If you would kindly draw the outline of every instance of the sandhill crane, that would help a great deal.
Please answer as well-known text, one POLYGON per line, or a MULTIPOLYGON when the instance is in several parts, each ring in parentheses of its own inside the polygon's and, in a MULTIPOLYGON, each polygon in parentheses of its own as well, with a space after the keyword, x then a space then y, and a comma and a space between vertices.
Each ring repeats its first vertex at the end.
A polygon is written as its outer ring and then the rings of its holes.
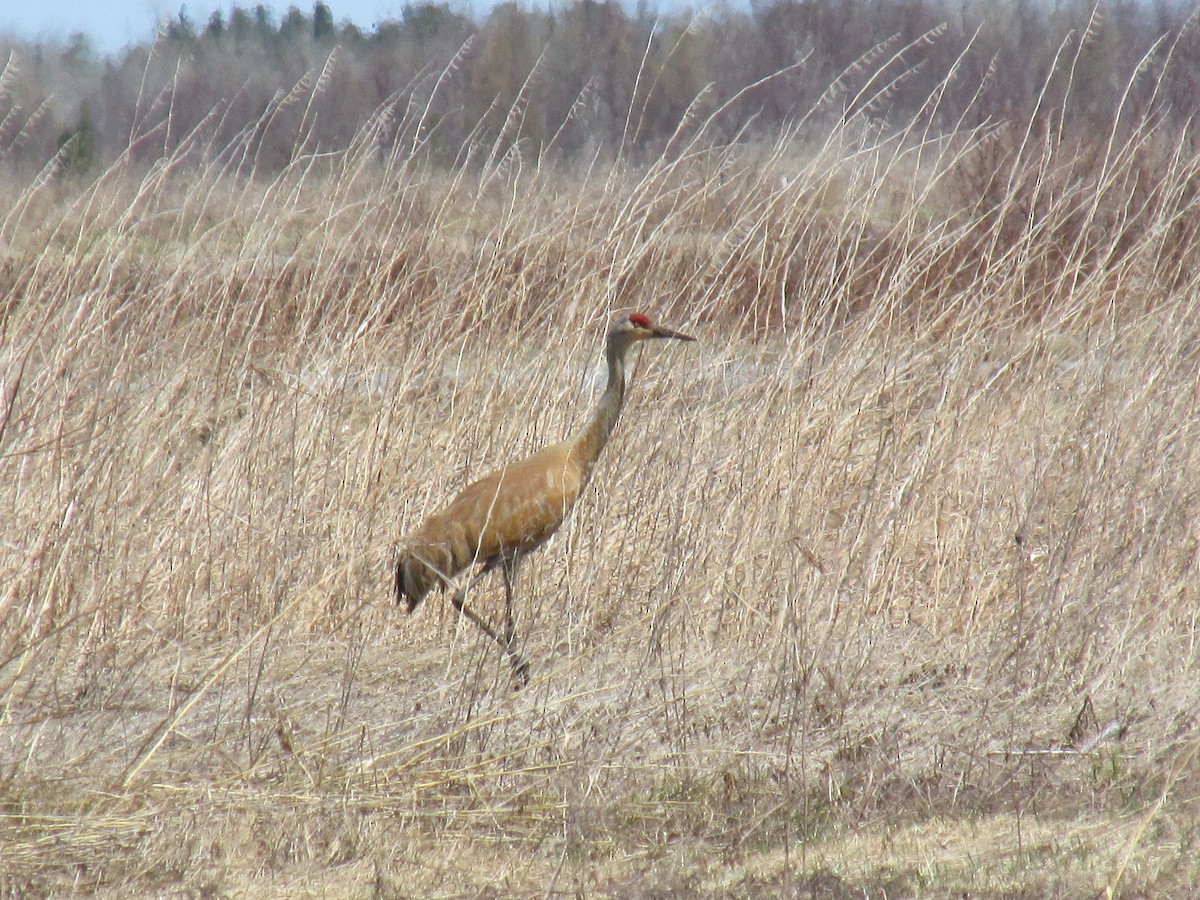
POLYGON ((446 587, 464 569, 481 562, 482 568, 451 596, 455 608, 498 644, 512 664, 515 676, 524 683, 529 668, 514 647, 516 634, 513 610, 513 587, 521 560, 549 540, 571 511, 586 483, 616 423, 624 401, 626 352, 636 343, 653 339, 695 340, 695 338, 653 324, 646 315, 634 314, 608 331, 606 347, 608 382, 598 406, 585 428, 575 438, 543 448, 529 457, 490 474, 466 487, 444 510, 427 518, 418 530, 403 541, 396 561, 395 588, 397 602, 406 601, 411 614, 434 586, 446 587), (506 597, 505 631, 497 631, 464 602, 468 591, 487 574, 497 568, 502 570, 506 597))

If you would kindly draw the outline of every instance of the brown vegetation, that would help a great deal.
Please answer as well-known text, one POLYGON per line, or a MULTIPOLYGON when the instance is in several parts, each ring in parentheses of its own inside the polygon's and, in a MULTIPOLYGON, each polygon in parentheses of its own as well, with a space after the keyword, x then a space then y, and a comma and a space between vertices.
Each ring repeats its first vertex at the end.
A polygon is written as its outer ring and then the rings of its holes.
MULTIPOLYGON (((124 154, 98 174, 6 181, 0 235, 0 887, 11 896, 53 893, 392 896, 492 892, 837 896, 1179 894, 1197 890, 1200 523, 1200 317, 1194 136, 1150 104, 1076 129, 1053 103, 1005 124, 946 129, 938 89, 911 117, 882 121, 863 103, 823 131, 726 142, 717 118, 685 121, 659 156, 587 163, 528 157, 499 139, 461 150, 470 165, 439 167, 420 149, 379 155, 381 122, 419 133, 423 112, 380 113, 341 150, 305 151, 252 177, 225 160, 250 157, 270 123, 258 119, 214 158, 185 140, 148 166, 124 154), (390 599, 392 542, 483 471, 577 430, 596 396, 604 326, 634 306, 699 336, 702 346, 672 366, 641 365, 624 418, 566 528, 528 564, 522 653, 536 665, 528 688, 515 693, 496 647, 432 602, 411 620, 390 599)), ((503 593, 496 585, 471 601, 495 614, 503 593)))

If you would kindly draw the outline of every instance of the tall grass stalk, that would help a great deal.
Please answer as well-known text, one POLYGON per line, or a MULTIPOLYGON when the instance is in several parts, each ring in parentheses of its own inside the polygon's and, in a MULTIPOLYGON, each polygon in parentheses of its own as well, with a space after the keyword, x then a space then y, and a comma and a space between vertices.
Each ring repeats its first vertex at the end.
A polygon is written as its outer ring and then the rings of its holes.
MULTIPOLYGON (((454 171, 427 162, 426 95, 396 96, 343 151, 309 147, 308 99, 326 80, 315 72, 226 147, 208 140, 221 111, 149 168, 126 156, 85 185, 46 172, 7 191, 0 252, 0 885, 10 892, 211 890, 407 894, 482 888, 714 893, 827 886, 882 892, 1180 890, 1196 883, 1195 738, 1200 440, 1195 135, 1168 131, 1153 110, 1122 110, 1109 135, 1074 135, 1054 112, 971 130, 943 103, 948 81, 909 122, 885 117, 897 56, 847 76, 862 87, 842 118, 823 108, 773 141, 718 142, 702 95, 657 160, 597 156, 583 172, 504 137, 521 132, 519 101, 500 137, 463 147, 454 171), (645 351, 623 419, 568 527, 522 571, 519 615, 534 681, 515 694, 494 648, 434 600, 410 620, 392 605, 388 564, 394 542, 472 478, 576 429, 597 397, 606 324, 636 309, 702 337, 698 351, 645 351), (261 175, 253 161, 264 132, 294 126, 297 152, 277 176, 261 175), (1118 737, 1079 753, 1070 732, 1084 701, 1118 737)), ((169 109, 150 103, 130 146, 169 127, 169 109)), ((496 585, 476 601, 497 613, 496 585)))

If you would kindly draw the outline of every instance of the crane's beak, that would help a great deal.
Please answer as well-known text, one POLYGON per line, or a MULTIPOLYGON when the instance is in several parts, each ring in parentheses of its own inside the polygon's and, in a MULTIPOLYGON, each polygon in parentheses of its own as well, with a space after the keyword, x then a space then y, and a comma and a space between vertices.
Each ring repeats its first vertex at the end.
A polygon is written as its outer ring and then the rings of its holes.
POLYGON ((649 330, 652 332, 652 337, 657 338, 668 338, 686 341, 696 341, 697 338, 656 325, 652 325, 649 330))

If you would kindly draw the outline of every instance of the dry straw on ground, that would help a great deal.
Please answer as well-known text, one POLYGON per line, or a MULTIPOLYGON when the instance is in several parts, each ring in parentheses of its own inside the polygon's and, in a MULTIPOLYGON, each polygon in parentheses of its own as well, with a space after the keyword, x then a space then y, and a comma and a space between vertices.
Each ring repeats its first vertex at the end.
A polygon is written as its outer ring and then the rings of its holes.
MULTIPOLYGON (((1101 135, 1099 156, 1022 127, 930 138, 921 121, 883 130, 860 119, 829 125, 825 142, 714 145, 698 125, 644 166, 620 161, 579 173, 484 149, 454 174, 423 168, 417 155, 375 159, 370 131, 346 153, 299 158, 278 177, 243 178, 193 145, 145 173, 119 163, 89 186, 41 179, 9 192, 0 229, 0 884, 11 895, 46 893, 380 896, 527 892, 859 895, 1178 893, 1196 890, 1198 514, 1200 332, 1193 149, 1146 119, 1101 135), (520 614, 533 681, 517 693, 495 648, 434 600, 408 620, 388 597, 393 542, 475 475, 576 429, 597 395, 604 327, 634 308, 702 338, 698 351, 652 348, 641 356, 624 418, 568 528, 523 569, 520 614)), ((475 599, 496 612, 498 583, 475 599)))

